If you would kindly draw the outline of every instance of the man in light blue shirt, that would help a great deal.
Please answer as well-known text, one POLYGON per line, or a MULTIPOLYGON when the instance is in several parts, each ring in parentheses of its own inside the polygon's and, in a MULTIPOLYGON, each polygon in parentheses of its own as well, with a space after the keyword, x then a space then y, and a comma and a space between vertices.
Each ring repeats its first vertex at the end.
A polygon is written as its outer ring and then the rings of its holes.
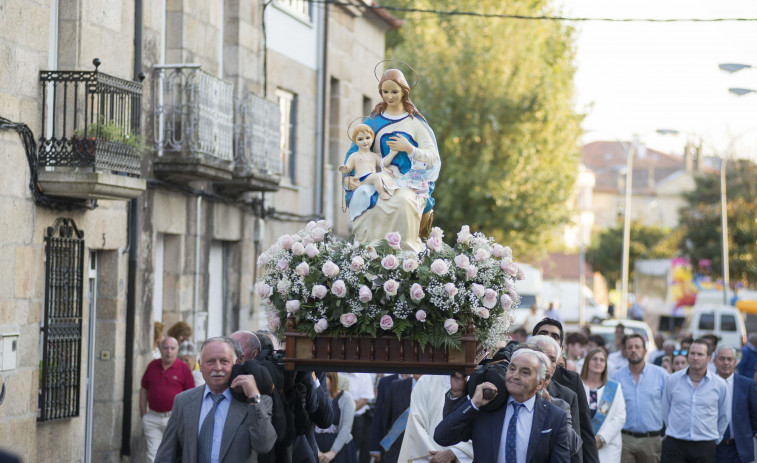
POLYGON ((621 384, 626 407, 626 420, 622 432, 622 462, 655 463, 660 461, 662 450, 661 440, 663 425, 663 417, 661 411, 661 405, 667 374, 665 370, 644 360, 646 355, 645 341, 640 334, 631 334, 624 336, 621 346, 628 361, 628 365, 614 372, 610 378, 621 384))
POLYGON ((671 375, 666 382, 662 403, 662 414, 667 427, 662 456, 664 462, 716 462, 716 446, 721 440, 728 425, 727 384, 722 378, 708 370, 708 364, 710 360, 709 347, 706 341, 697 338, 691 345, 688 351, 689 367, 671 375))

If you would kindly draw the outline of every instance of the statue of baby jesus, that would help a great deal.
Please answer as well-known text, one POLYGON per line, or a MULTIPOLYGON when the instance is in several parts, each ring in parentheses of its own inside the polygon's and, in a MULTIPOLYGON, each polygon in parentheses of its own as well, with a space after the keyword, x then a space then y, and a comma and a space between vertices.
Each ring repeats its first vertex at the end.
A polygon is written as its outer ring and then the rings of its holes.
POLYGON ((398 152, 391 150, 382 160, 380 155, 370 150, 374 137, 374 133, 370 126, 361 123, 352 132, 352 140, 358 147, 358 151, 351 154, 345 165, 338 168, 341 173, 348 175, 354 170, 354 176, 358 181, 358 186, 367 183, 373 184, 381 199, 389 199, 392 193, 397 187, 392 178, 392 172, 388 167, 398 152))

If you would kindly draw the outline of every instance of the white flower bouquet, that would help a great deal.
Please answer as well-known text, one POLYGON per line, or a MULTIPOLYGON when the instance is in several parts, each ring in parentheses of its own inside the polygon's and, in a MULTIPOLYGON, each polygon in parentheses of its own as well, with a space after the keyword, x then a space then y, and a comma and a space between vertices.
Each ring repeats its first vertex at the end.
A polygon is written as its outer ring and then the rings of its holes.
POLYGON ((476 336, 488 350, 508 332, 513 308, 519 301, 514 281, 524 276, 513 261, 511 250, 480 233, 470 233, 468 225, 461 228, 453 247, 444 243, 442 230, 434 226, 426 244, 426 250, 418 254, 401 250, 399 233, 389 233, 385 239, 373 245, 362 244, 330 236, 328 222, 310 222, 296 234, 283 236, 257 259, 263 274, 254 291, 265 303, 270 328, 283 336, 288 315, 294 318, 296 331, 315 337, 320 334, 353 336, 362 335, 376 336, 389 335, 417 341, 422 349, 429 344, 436 348, 460 348, 462 335, 472 320, 476 336))

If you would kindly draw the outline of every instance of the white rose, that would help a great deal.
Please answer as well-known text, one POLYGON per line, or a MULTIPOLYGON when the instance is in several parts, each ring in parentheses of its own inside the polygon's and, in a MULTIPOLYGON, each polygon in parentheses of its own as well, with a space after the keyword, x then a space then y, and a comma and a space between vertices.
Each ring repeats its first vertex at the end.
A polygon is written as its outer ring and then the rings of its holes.
POLYGON ((294 256, 300 256, 304 254, 305 253, 305 249, 304 245, 300 242, 296 242, 292 245, 291 250, 294 256))
POLYGON ((277 289, 282 295, 286 295, 288 293, 291 286, 291 282, 287 279, 281 279, 277 284, 277 289))
POLYGON ((319 253, 319 251, 316 245, 312 243, 306 245, 305 249, 305 253, 307 254, 310 259, 315 258, 319 253))
POLYGON ((312 288, 311 292, 312 296, 318 299, 322 299, 327 295, 328 291, 328 290, 325 286, 321 285, 314 285, 312 288))
POLYGON ((486 289, 483 299, 483 305, 487 308, 491 309, 496 305, 498 297, 497 292, 491 289, 486 289))
POLYGON ((458 232, 457 237, 457 242, 463 244, 467 243, 470 239, 471 235, 470 233, 470 229, 468 225, 464 225, 463 227, 462 225, 460 232, 458 232))
POLYGON ((441 259, 437 259, 431 263, 430 269, 433 273, 439 276, 443 276, 446 275, 449 269, 445 261, 441 259))
POLYGON ((297 312, 300 308, 300 301, 298 300, 289 300, 285 304, 287 312, 293 314, 297 312))
POLYGON ((338 275, 340 268, 330 260, 323 264, 322 269, 323 274, 328 278, 333 278, 338 275))
POLYGON ((417 269, 419 265, 419 263, 416 259, 412 258, 407 258, 403 260, 402 267, 404 271, 409 273, 417 269))
POLYGON ((347 290, 345 283, 343 280, 336 280, 333 284, 331 290, 334 295, 340 298, 344 298, 346 294, 347 290))
POLYGON ((383 285, 384 290, 387 296, 391 297, 396 296, 397 293, 399 288, 399 283, 395 280, 391 279, 386 281, 385 281, 383 285))
POLYGON ((454 261, 457 266, 462 269, 466 269, 470 266, 470 261, 468 257, 464 254, 460 254, 460 255, 455 256, 454 261))
POLYGON ((456 320, 454 319, 446 319, 444 323, 444 327, 447 332, 451 335, 456 333, 458 330, 458 324, 456 320))
POLYGON ((309 266, 306 262, 302 262, 296 266, 295 271, 298 276, 303 277, 309 274, 309 266))
POLYGON ((471 289, 474 294, 480 299, 480 298, 484 297, 486 288, 482 285, 475 283, 471 285, 471 289))

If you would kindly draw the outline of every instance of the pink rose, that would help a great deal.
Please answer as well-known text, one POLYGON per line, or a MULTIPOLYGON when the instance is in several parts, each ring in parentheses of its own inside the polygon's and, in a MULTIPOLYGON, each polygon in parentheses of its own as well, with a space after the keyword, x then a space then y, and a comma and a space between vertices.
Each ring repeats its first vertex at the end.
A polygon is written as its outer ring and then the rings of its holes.
POLYGON ((525 279, 525 275, 520 267, 518 267, 518 269, 515 277, 516 277, 517 280, 523 280, 525 279))
POLYGON ((427 314, 426 313, 424 310, 418 310, 415 315, 416 319, 420 322, 422 322, 422 323, 426 321, 427 314))
POLYGON ((338 275, 339 271, 340 270, 338 266, 331 261, 330 260, 323 264, 322 269, 323 274, 328 278, 333 278, 338 275))
POLYGON ((288 234, 284 234, 286 235, 282 235, 277 241, 277 244, 282 248, 286 250, 290 250, 295 242, 295 238, 288 234))
POLYGON ((293 314, 297 312, 300 308, 300 301, 298 300, 289 300, 285 304, 287 312, 293 314))
POLYGON ((500 298, 500 303, 503 309, 507 310, 508 309, 509 309, 512 303, 512 299, 509 295, 505 294, 503 294, 500 298))
POLYGON ((317 333, 321 333, 327 329, 328 327, 328 321, 324 318, 320 318, 314 325, 314 331, 317 333))
POLYGON ((282 295, 286 295, 288 293, 291 286, 291 282, 287 279, 281 279, 277 284, 277 289, 282 295))
POLYGON ((409 273, 417 269, 419 265, 419 263, 416 259, 412 258, 407 258, 403 260, 402 267, 404 271, 409 273))
POLYGON ((332 293, 339 298, 344 298, 346 294, 347 290, 345 283, 343 280, 336 280, 333 284, 331 290, 332 293))
POLYGON ((505 247, 499 244, 494 244, 492 250, 492 255, 496 258, 500 258, 504 256, 505 254, 505 247))
POLYGON ((432 250, 436 252, 438 252, 442 250, 442 239, 438 237, 430 237, 427 241, 427 247, 432 250))
POLYGON ((488 319, 490 315, 489 310, 484 307, 480 307, 476 309, 476 314, 480 317, 484 319, 488 319))
POLYGON ((256 287, 256 294, 262 299, 268 299, 273 293, 273 288, 267 284, 260 282, 256 287))
POLYGON ((397 293, 399 288, 399 283, 395 280, 391 279, 386 281, 385 281, 383 285, 383 288, 387 296, 391 297, 396 296, 397 293))
POLYGON ((483 297, 485 293, 485 287, 482 285, 475 283, 471 285, 471 289, 472 291, 479 299, 483 297))
POLYGON ((314 229, 317 225, 315 221, 309 221, 306 225, 306 229, 309 230, 310 230, 314 229))
POLYGON ((411 286, 410 291, 410 296, 413 301, 417 303, 421 301, 425 296, 425 293, 421 285, 417 283, 415 283, 411 286))
POLYGON ((505 283, 506 291, 509 293, 515 293, 516 287, 515 289, 515 284, 512 280, 508 279, 505 279, 505 283))
POLYGON ((475 255, 475 260, 478 262, 482 262, 489 258, 490 257, 490 253, 486 250, 482 248, 478 248, 475 255))
POLYGON ((496 305, 498 297, 496 291, 490 289, 486 289, 483 299, 483 305, 487 308, 491 309, 496 305))
POLYGON ((330 225, 328 221, 324 219, 320 219, 322 220, 318 220, 316 224, 318 226, 317 227, 327 230, 330 228, 330 225))
POLYGON ((319 242, 323 241, 327 232, 326 230, 319 227, 315 227, 311 232, 311 236, 312 238, 315 242, 319 242))
POLYGON ((300 256, 304 254, 305 252, 305 246, 300 242, 296 242, 292 245, 291 250, 294 256, 300 256))
POLYGON ((309 274, 309 266, 306 262, 302 262, 296 266, 295 271, 298 276, 303 277, 309 274))
POLYGON ((517 275, 518 269, 517 265, 513 262, 512 261, 502 260, 500 264, 501 269, 508 275, 513 276, 517 275))
POLYGON ((268 265, 271 261, 271 258, 267 251, 259 255, 257 262, 259 266, 264 266, 268 265))
POLYGON ((340 321, 344 327, 349 327, 353 325, 357 322, 357 317, 352 313, 345 313, 340 316, 340 321))
POLYGON ((454 261, 455 263, 459 268, 466 269, 468 268, 470 264, 470 260, 469 259, 466 255, 462 254, 455 256, 454 261))
POLYGON ((312 296, 318 299, 322 299, 327 295, 328 291, 328 290, 325 286, 321 285, 314 285, 312 288, 311 292, 312 296))
POLYGON ((313 244, 314 242, 314 241, 311 236, 307 236, 302 239, 302 244, 307 247, 309 244, 313 244))
POLYGON ((392 328, 394 325, 392 317, 388 315, 384 315, 380 320, 380 328, 384 330, 388 330, 392 328))
POLYGON ((388 270, 392 270, 397 268, 399 266, 399 262, 396 256, 390 254, 384 257, 381 262, 382 267, 388 270))
POLYGON ((458 293, 458 289, 453 283, 449 282, 444 285, 444 289, 447 294, 450 298, 452 298, 458 293))
POLYGON ((470 229, 468 225, 464 225, 463 227, 462 225, 460 232, 457 233, 457 242, 463 244, 467 243, 470 239, 471 235, 470 234, 470 229))
POLYGON ((394 249, 400 249, 401 237, 400 233, 396 232, 391 232, 386 234, 386 239, 390 247, 394 249))
POLYGON ((443 231, 441 228, 437 227, 432 227, 431 231, 430 232, 430 237, 434 237, 443 238, 443 231))
POLYGON ((319 251, 317 247, 312 243, 306 245, 305 249, 305 253, 307 254, 310 259, 315 258, 318 254, 319 256, 319 251))
POLYGON ((360 287, 359 292, 359 300, 364 303, 368 302, 373 299, 372 298, 373 295, 371 291, 367 286, 364 285, 360 287))
POLYGON ((456 333, 458 330, 458 324, 456 320, 454 319, 446 319, 444 323, 444 327, 447 332, 451 335, 456 333))
POLYGON ((474 265, 470 265, 466 270, 466 279, 470 280, 471 279, 475 278, 477 275, 477 267, 474 265))
POLYGON ((433 273, 439 276, 443 276, 446 275, 449 269, 447 263, 441 259, 437 259, 431 263, 430 269, 433 273))
POLYGON ((283 258, 279 260, 277 264, 277 269, 282 272, 288 269, 289 265, 286 259, 284 258, 283 258))
POLYGON ((267 319, 268 317, 268 324, 270 329, 274 331, 278 330, 280 327, 281 321, 279 316, 275 313, 269 313, 267 319))
POLYGON ((362 257, 358 256, 354 256, 351 261, 350 268, 353 271, 358 271, 362 269, 364 267, 365 263, 362 257))

